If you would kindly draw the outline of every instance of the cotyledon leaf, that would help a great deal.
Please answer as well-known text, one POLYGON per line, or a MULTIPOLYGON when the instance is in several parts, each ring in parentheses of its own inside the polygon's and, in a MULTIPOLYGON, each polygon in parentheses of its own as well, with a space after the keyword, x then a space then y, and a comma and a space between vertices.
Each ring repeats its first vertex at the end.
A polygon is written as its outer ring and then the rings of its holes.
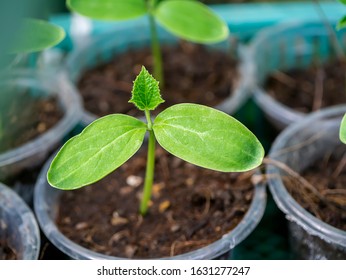
POLYGON ((154 12, 155 17, 160 24, 175 35, 187 40, 199 43, 216 43, 225 40, 229 35, 229 31, 228 27, 224 21, 208 7, 198 1, 169 0, 171 1, 163 1, 159 3, 154 12))
POLYGON ((80 14, 94 19, 105 20, 122 20, 134 18, 141 16, 147 13, 146 5, 144 0, 67 0, 67 5, 71 10, 76 12, 80 14))
POLYGON ((136 153, 142 144, 147 127, 146 124, 136 118, 120 114, 113 114, 99 119, 93 122, 78 135, 70 139, 60 150, 53 160, 47 175, 48 182, 54 187, 61 189, 68 190, 79 188, 95 182, 106 176, 120 166, 136 153))
POLYGON ((40 51, 46 48, 52 47, 62 41, 65 36, 64 30, 60 27, 50 23, 43 20, 27 18, 23 20, 11 46, 9 52, 12 53, 24 53, 40 51))
POLYGON ((153 128, 156 138, 160 145, 169 152, 178 157, 184 160, 199 166, 219 171, 230 172, 237 172, 250 170, 260 165, 264 156, 264 150, 258 139, 242 124, 232 117, 222 112, 202 105, 190 104, 179 104, 168 108, 159 114, 154 121, 153 128))

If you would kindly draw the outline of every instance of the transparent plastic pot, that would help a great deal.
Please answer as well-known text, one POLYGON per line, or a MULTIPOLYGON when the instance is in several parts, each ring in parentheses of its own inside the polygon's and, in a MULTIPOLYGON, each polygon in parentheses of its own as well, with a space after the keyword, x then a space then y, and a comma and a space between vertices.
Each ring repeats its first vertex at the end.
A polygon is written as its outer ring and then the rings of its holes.
MULTIPOLYGON (((341 105, 328 108, 312 114, 302 120, 301 122, 293 124, 283 131, 274 142, 269 154, 270 158, 283 163, 299 173, 327 155, 334 155, 340 158, 346 154, 346 145, 341 143, 339 139, 339 128, 342 117, 346 111, 346 106, 341 105)), ((281 169, 273 165, 267 165, 267 172, 269 187, 274 199, 278 206, 286 215, 289 225, 291 243, 293 252, 296 258, 301 259, 346 259, 346 231, 341 230, 330 225, 322 221, 311 214, 298 204, 288 192, 282 179, 282 176, 285 172, 281 169)))
MULTIPOLYGON (((52 159, 50 159, 42 169, 36 184, 34 194, 34 207, 37 218, 41 228, 48 239, 61 251, 68 256, 73 259, 122 259, 120 258, 106 255, 95 252, 83 247, 72 241, 62 234, 55 223, 59 206, 59 198, 63 191, 50 187, 47 181, 46 175, 52 159)), ((235 228, 230 232, 224 235, 222 238, 207 246, 190 252, 172 257, 162 259, 227 259, 232 257, 232 249, 249 235, 255 228, 262 218, 265 209, 266 201, 266 190, 264 184, 257 184, 255 188, 254 196, 249 209, 245 216, 235 228)))
MULTIPOLYGON (((254 95, 254 99, 257 104, 262 110, 268 119, 277 129, 281 130, 292 123, 302 120, 305 114, 287 106, 271 97, 263 86, 268 76, 276 70, 285 71, 291 69, 305 69, 312 65, 321 64, 336 57, 335 49, 332 44, 329 29, 321 22, 302 22, 296 23, 283 24, 267 28, 257 34, 254 39, 249 48, 249 55, 244 58, 246 68, 251 69, 249 79, 254 95)), ((342 46, 346 38, 346 30, 344 29, 335 33, 342 46)), ((331 29, 335 24, 331 22, 331 29)))
MULTIPOLYGON (((37 137, 15 148, 0 153, 0 180, 17 174, 24 169, 31 169, 41 164, 46 160, 48 155, 61 145, 64 139, 80 120, 82 111, 81 106, 81 101, 72 84, 60 74, 55 72, 42 72, 33 70, 21 69, 17 69, 13 71, 5 74, 0 77, 0 86, 2 93, 0 98, 2 103, 0 113, 9 110, 16 99, 23 99, 23 92, 29 97, 22 106, 27 106, 37 100, 43 99, 49 96, 56 96, 58 104, 63 112, 63 115, 56 125, 37 137)), ((14 112, 13 117, 17 117, 14 112)))
POLYGON ((38 259, 40 250, 40 234, 38 224, 32 211, 18 195, 4 184, 0 183, 0 238, 6 240, 10 248, 17 254, 17 258, 23 260, 34 260, 38 259))
MULTIPOLYGON (((73 50, 67 57, 64 69, 66 74, 73 83, 77 84, 82 75, 88 70, 94 68, 99 65, 106 63, 116 56, 131 50, 137 50, 151 45, 149 25, 142 21, 136 25, 124 26, 114 30, 108 30, 102 33, 95 35, 90 38, 86 38, 87 42, 82 46, 73 50)), ((217 108, 229 114, 236 112, 250 96, 250 91, 245 80, 245 69, 240 61, 238 66, 239 78, 235 87, 230 93, 229 97, 216 107, 217 108)), ((238 58, 238 52, 241 53, 243 51, 236 38, 232 37, 219 44, 206 45, 211 51, 215 50, 224 51, 238 58)), ((180 40, 173 36, 158 26, 158 35, 161 45, 177 45, 180 40)), ((89 124, 98 117, 84 108, 83 118, 82 119, 84 124, 89 124)), ((242 57, 239 53, 239 61, 242 57)))

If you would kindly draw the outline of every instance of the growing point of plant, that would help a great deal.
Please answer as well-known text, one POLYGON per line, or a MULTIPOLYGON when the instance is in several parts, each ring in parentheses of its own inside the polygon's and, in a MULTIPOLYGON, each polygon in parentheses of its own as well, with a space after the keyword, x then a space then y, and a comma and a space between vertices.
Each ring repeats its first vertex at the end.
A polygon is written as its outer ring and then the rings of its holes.
POLYGON ((187 103, 174 105, 159 113, 155 119, 151 120, 150 111, 155 109, 163 101, 161 97, 158 83, 143 66, 134 83, 131 101, 137 108, 145 112, 147 123, 133 117, 121 114, 112 114, 96 120, 83 130, 82 133, 70 139, 61 149, 53 160, 47 175, 48 182, 54 187, 65 190, 73 190, 94 183, 109 174, 123 164, 137 152, 143 143, 145 134, 149 133, 147 161, 143 195, 140 207, 140 213, 144 215, 148 210, 148 205, 151 195, 151 190, 154 178, 155 149, 156 141, 168 152, 190 163, 209 169, 225 172, 240 172, 252 169, 260 165, 264 156, 264 149, 256 137, 243 125, 232 117, 220 111, 202 105, 187 103))

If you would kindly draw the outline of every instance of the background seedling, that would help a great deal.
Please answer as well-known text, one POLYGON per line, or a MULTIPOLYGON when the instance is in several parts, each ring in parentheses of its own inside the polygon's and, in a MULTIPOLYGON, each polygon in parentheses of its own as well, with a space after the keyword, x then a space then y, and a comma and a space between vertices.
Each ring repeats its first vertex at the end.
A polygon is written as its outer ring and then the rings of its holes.
POLYGON ((140 212, 143 216, 147 213, 154 176, 155 149, 156 141, 166 150, 177 157, 196 165, 206 168, 224 172, 238 172, 250 170, 261 164, 264 154, 264 149, 256 137, 243 125, 232 117, 220 111, 205 106, 187 103, 175 105, 164 110, 152 122, 150 112, 155 109, 158 105, 164 101, 161 97, 158 82, 143 68, 134 83, 130 102, 145 113, 146 123, 128 115, 118 114, 108 115, 93 122, 78 135, 69 140, 61 149, 53 160, 47 175, 48 182, 54 187, 65 190, 73 190, 94 183, 109 174, 123 164, 137 152, 143 143, 145 134, 149 133, 147 161, 143 195, 140 206, 140 212))
POLYGON ((157 32, 156 21, 167 30, 180 38, 197 43, 214 43, 222 41, 228 37, 229 33, 228 27, 224 21, 204 4, 194 0, 103 0, 67 0, 67 6, 73 11, 93 19, 106 20, 116 20, 114 21, 129 19, 147 15, 150 27, 154 68, 154 77, 158 80, 163 88, 164 82, 161 53, 157 32))

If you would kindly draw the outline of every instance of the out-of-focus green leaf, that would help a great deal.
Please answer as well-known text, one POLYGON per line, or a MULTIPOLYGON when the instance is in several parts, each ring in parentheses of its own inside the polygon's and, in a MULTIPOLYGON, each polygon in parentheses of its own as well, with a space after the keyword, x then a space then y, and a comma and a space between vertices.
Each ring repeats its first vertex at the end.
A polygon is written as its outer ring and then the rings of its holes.
POLYGON ((346 27, 346 16, 345 16, 339 20, 337 24, 336 29, 339 30, 346 27))
POLYGON ((346 114, 345 114, 342 120, 340 127, 340 131, 339 136, 341 141, 346 144, 346 114))
POLYGON ((105 20, 122 20, 134 18, 141 16, 147 13, 146 5, 144 0, 67 0, 67 5, 69 9, 80 14, 94 19, 105 20))
POLYGON ((11 53, 21 53, 34 52, 42 50, 53 46, 57 44, 62 41, 65 36, 65 32, 62 28, 47 22, 43 20, 33 19, 25 19, 19 30, 16 38, 15 38, 9 51, 11 53))
POLYGON ((225 40, 229 34, 229 30, 225 22, 221 18, 205 5, 197 1, 170 0, 166 1, 160 2, 154 12, 155 17, 160 24, 168 30, 177 36, 187 40, 199 43, 216 43, 225 40))

